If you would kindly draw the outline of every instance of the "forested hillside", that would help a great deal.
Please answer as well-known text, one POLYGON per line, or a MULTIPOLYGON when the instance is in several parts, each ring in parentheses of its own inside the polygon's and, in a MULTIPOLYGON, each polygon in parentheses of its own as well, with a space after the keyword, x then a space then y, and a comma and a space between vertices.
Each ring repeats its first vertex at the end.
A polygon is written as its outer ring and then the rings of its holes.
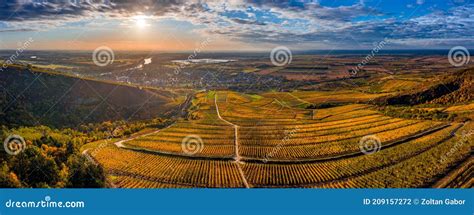
POLYGON ((29 69, 9 68, 0 72, 0 140, 4 143, 0 149, 0 187, 10 188, 15 187, 45 187, 61 188, 66 187, 76 188, 83 187, 105 187, 107 184, 103 169, 82 154, 80 149, 87 143, 125 137, 144 129, 157 128, 169 124, 169 120, 163 120, 160 116, 171 115, 178 111, 179 102, 174 94, 165 90, 148 89, 125 85, 97 81, 78 78, 51 73, 33 72, 29 69))
POLYGON ((173 93, 164 90, 148 89, 89 80, 52 74, 33 72, 27 69, 7 69, 0 72, 0 124, 11 127, 45 125, 59 128, 66 127, 75 127, 81 124, 120 120, 138 120, 149 119, 165 115, 176 108, 178 104, 173 93))
POLYGON ((473 79, 474 73, 474 69, 466 69, 468 70, 463 70, 456 73, 445 76, 439 83, 436 83, 429 87, 424 89, 418 89, 414 91, 406 92, 393 96, 383 97, 375 100, 375 103, 382 105, 414 105, 426 103, 449 104, 468 102, 473 100, 474 90, 473 79))

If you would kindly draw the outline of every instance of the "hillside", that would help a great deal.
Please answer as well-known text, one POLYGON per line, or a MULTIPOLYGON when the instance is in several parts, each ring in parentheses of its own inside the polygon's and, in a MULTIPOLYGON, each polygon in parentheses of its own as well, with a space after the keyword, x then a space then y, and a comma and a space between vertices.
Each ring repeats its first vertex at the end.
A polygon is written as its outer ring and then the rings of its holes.
POLYGON ((474 69, 470 69, 472 70, 466 70, 461 73, 460 73, 458 77, 456 77, 455 82, 459 83, 460 87, 459 89, 451 93, 442 96, 438 98, 433 100, 432 103, 444 104, 449 103, 460 103, 472 101, 474 96, 474 82, 473 78, 474 74, 474 69))
POLYGON ((176 95, 168 91, 152 89, 145 89, 132 86, 109 83, 41 72, 33 72, 28 69, 10 68, 0 72, 0 124, 12 126, 48 125, 54 127, 72 127, 87 123, 92 123, 112 120, 136 120, 147 119, 168 114, 179 105, 175 100, 176 95))
POLYGON ((409 91, 411 92, 406 92, 393 96, 387 96, 374 100, 375 103, 381 105, 414 105, 427 103, 446 104, 465 103, 473 100, 474 90, 473 79, 474 69, 466 69, 450 75, 443 77, 441 81, 425 88, 409 91))
POLYGON ((350 104, 327 108, 314 111, 298 107, 294 97, 280 97, 278 102, 268 94, 254 95, 228 91, 204 91, 195 95, 193 103, 195 119, 180 119, 171 125, 159 130, 125 139, 110 141, 100 146, 86 145, 89 149, 86 153, 102 166, 109 182, 113 187, 126 188, 290 188, 298 187, 311 188, 402 188, 429 187, 441 180, 445 184, 455 187, 471 187, 470 178, 464 176, 467 168, 464 164, 471 156, 472 141, 466 135, 474 126, 471 122, 464 123, 398 118, 383 115, 368 104, 350 104), (450 172, 456 172, 448 178, 442 178, 450 172))

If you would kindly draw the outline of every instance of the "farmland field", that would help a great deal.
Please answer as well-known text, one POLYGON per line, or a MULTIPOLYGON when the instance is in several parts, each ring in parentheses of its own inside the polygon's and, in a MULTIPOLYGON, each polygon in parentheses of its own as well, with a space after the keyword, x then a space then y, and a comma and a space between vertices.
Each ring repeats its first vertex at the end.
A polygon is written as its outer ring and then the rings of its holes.
MULTIPOLYGON (((473 159, 472 154, 474 125, 472 68, 451 70, 441 76, 439 69, 424 70, 408 57, 384 56, 380 61, 388 68, 397 68, 396 61, 411 67, 413 71, 386 74, 375 68, 368 68, 358 77, 336 77, 343 69, 339 62, 353 63, 352 57, 332 56, 325 59, 303 55, 295 57, 291 68, 269 66, 258 58, 248 58, 235 54, 236 58, 218 59, 219 64, 212 63, 214 56, 188 63, 182 72, 191 76, 177 84, 160 73, 154 73, 152 68, 173 67, 176 63, 174 54, 153 55, 154 64, 134 71, 141 77, 153 73, 153 83, 145 78, 121 80, 124 67, 130 66, 133 61, 141 61, 143 56, 136 53, 123 55, 111 69, 113 73, 91 70, 81 53, 69 54, 70 59, 81 66, 58 62, 74 69, 68 70, 21 63, 13 64, 0 73, 1 120, 0 136, 14 145, 20 143, 17 156, 11 152, 0 154, 0 179, 5 187, 106 187, 129 188, 407 188, 417 187, 456 188, 472 188, 473 159), (196 82, 194 75, 204 70, 222 73, 196 82), (334 66, 317 65, 317 72, 311 73, 311 62, 315 58, 334 66), (35 166, 37 157, 42 161, 41 171, 35 166), (43 169, 48 171, 45 178, 35 176, 44 174, 43 169), (303 73, 309 77, 295 77, 303 73)), ((49 57, 58 56, 47 52, 41 58, 41 65, 46 65, 49 57)))
MULTIPOLYGON (((314 187, 337 188, 362 187, 472 187, 472 180, 456 169, 472 169, 472 132, 474 125, 470 122, 452 122, 391 117, 383 114, 371 105, 354 103, 354 99, 375 97, 361 93, 351 98, 338 97, 343 101, 342 105, 323 109, 308 109, 303 106, 322 99, 321 94, 299 93, 278 93, 246 94, 229 91, 207 91, 197 93, 192 100, 192 106, 187 119, 181 119, 164 128, 119 141, 113 139, 106 144, 88 151, 94 161, 102 165, 108 175, 108 180, 112 186, 129 188, 244 187, 314 187)), ((464 107, 454 107, 449 110, 464 110, 464 107)))

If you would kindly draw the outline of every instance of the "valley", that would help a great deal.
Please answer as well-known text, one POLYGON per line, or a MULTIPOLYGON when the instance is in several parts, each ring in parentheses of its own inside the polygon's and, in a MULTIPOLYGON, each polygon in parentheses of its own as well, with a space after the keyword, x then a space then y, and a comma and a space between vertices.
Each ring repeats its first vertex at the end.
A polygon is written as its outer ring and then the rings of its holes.
MULTIPOLYGON (((83 73, 80 61, 72 60, 78 65, 62 64, 76 69, 70 71, 33 64, 29 61, 13 64, 1 72, 0 80, 2 96, 1 109, 2 135, 19 134, 26 139, 26 148, 39 148, 53 158, 58 155, 47 150, 66 150, 73 143, 75 152, 103 171, 103 186, 122 188, 184 188, 191 187, 214 188, 331 188, 472 187, 473 181, 468 176, 472 168, 473 95, 472 68, 448 68, 437 56, 421 57, 398 55, 386 55, 355 75, 350 73, 350 65, 358 56, 335 55, 323 59, 316 55, 296 55, 291 66, 273 67, 256 55, 251 58, 234 54, 217 61, 211 54, 206 60, 184 61, 171 61, 165 66, 173 71, 173 64, 183 64, 177 77, 160 77, 165 74, 156 63, 140 64, 141 55, 133 60, 119 60, 119 65, 108 67, 109 73, 83 73), (127 77, 126 82, 111 77, 127 77), (319 62, 316 67, 310 64, 315 61, 319 62), (142 80, 134 79, 135 75, 141 76, 142 80), (181 84, 171 84, 175 80, 181 84)), ((38 186, 20 179, 20 186, 38 186)), ((61 188, 61 182, 47 185, 61 188)), ((79 54, 72 59, 81 59, 79 54)))

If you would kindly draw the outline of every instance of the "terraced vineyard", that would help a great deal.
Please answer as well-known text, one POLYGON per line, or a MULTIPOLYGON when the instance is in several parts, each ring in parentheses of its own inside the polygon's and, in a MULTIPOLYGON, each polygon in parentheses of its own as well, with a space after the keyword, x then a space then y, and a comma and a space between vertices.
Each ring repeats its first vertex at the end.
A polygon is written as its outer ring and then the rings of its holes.
MULTIPOLYGON (((259 95, 249 95, 226 91, 198 93, 195 97, 186 120, 182 119, 164 129, 94 148, 88 151, 92 158, 103 166, 109 175, 109 180, 115 187, 140 188, 208 187, 319 187, 336 188, 361 187, 472 187, 472 179, 468 176, 472 169, 472 134, 474 126, 471 122, 461 123, 394 118, 383 115, 369 105, 353 103, 325 109, 304 109, 307 105, 326 96, 321 95, 316 99, 305 100, 311 97, 310 93, 267 93, 259 95)), ((359 95, 349 100, 370 98, 370 95, 359 95)))

